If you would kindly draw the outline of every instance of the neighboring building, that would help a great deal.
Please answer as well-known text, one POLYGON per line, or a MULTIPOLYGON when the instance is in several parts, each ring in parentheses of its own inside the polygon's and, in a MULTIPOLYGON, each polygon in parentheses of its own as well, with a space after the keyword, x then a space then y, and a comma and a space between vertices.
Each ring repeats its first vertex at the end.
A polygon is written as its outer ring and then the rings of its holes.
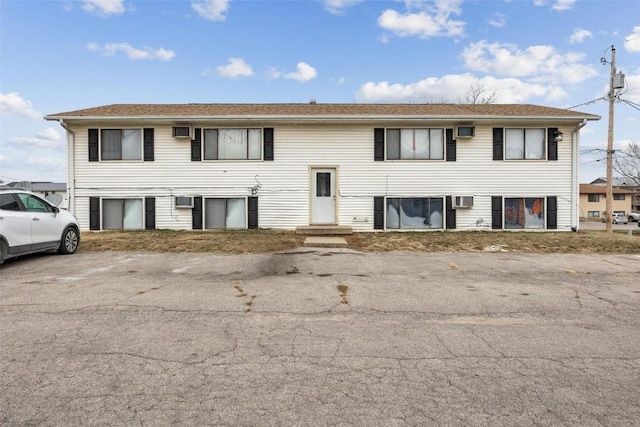
POLYGON ((580 128, 600 116, 535 105, 381 104, 310 104, 212 104, 136 105, 118 104, 48 115, 46 120, 56 120, 67 130, 69 199, 70 210, 78 216, 82 230, 128 229, 295 228, 316 225, 343 226, 359 231, 389 230, 500 229, 555 230, 567 231, 579 227, 578 148, 580 128))
POLYGON ((44 198, 49 198, 50 200, 55 201, 55 199, 49 197, 56 194, 62 197, 62 201, 56 206, 63 209, 68 209, 67 187, 66 183, 46 182, 31 182, 32 186, 32 192, 38 194, 44 198))
MULTIPOLYGON (((636 211, 640 211, 640 185, 638 185, 632 180, 628 178, 624 177, 613 177, 612 182, 612 188, 618 188, 630 191, 633 193, 630 197, 631 199, 631 210, 636 211)), ((606 186, 606 177, 600 177, 595 180, 590 184, 606 186)))
MULTIPOLYGON (((581 218, 596 219, 602 219, 606 210, 606 186, 593 184, 580 184, 580 214, 581 218)), ((618 188, 612 188, 613 194, 612 211, 627 214, 631 211, 632 203, 632 197, 634 193, 631 191, 618 188)))

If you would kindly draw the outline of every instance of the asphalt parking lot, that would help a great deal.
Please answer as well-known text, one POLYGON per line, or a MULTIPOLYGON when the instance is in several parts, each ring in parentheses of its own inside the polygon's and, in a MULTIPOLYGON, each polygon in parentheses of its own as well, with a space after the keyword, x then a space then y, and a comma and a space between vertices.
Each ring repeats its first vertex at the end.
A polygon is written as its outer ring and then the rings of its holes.
POLYGON ((639 425, 640 400, 640 255, 544 255, 509 253, 400 253, 368 254, 336 249, 302 249, 285 253, 240 256, 205 254, 81 253, 72 256, 40 255, 7 261, 0 269, 0 425, 84 426, 89 425, 235 425, 394 426, 417 425, 506 426, 553 425, 610 426, 639 425))

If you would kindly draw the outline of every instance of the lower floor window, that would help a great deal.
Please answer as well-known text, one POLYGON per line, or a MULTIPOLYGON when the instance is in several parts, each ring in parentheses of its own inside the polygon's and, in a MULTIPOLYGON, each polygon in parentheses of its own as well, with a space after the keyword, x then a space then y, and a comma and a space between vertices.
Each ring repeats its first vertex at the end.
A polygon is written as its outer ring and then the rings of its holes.
POLYGON ((600 216, 600 215, 599 211, 588 211, 588 217, 591 218, 599 218, 600 216))
POLYGON ((246 198, 206 198, 204 204, 204 210, 205 228, 210 229, 239 228, 247 228, 246 221, 246 198))
POLYGON ((387 198, 386 203, 386 228, 391 229, 439 229, 443 228, 443 198, 387 198))
POLYGON ((102 199, 102 229, 107 230, 130 229, 143 229, 143 199, 102 199))
POLYGON ((505 229, 540 229, 544 228, 544 198, 505 198, 505 229))

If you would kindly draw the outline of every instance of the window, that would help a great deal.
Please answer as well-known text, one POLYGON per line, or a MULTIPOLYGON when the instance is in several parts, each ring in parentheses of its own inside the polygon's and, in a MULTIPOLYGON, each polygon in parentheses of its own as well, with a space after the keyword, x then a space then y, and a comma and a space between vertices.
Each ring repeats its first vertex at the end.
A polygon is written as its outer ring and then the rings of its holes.
POLYGON ((600 195, 598 194, 588 194, 588 202, 599 202, 600 200, 600 195))
POLYGON ((101 160, 142 160, 142 133, 141 129, 101 129, 101 160))
POLYGON ((591 218, 599 218, 600 216, 600 215, 599 211, 588 211, 588 217, 591 218))
POLYGON ((2 193, 0 196, 0 209, 4 210, 15 211, 20 211, 21 208, 17 201, 12 193, 2 193))
POLYGON ((625 200, 625 194, 613 194, 613 200, 625 200))
POLYGON ((26 211, 31 212, 50 212, 53 210, 52 207, 43 201, 33 196, 27 194, 19 193, 17 195, 21 201, 24 206, 26 211))
POLYGON ((544 228, 544 198, 505 198, 505 229, 540 229, 544 228))
POLYGON ((247 228, 246 221, 246 198, 207 198, 205 201, 205 228, 212 229, 247 228))
POLYGON ((204 129, 204 160, 261 160, 261 129, 204 129))
POLYGON ((143 221, 143 206, 142 199, 102 199, 102 230, 114 230, 123 229, 128 230, 144 228, 143 221))
POLYGON ((541 160, 545 159, 545 129, 539 128, 521 129, 505 129, 505 158, 508 160, 519 160, 523 159, 530 160, 541 160))
POLYGON ((436 129, 388 129, 386 134, 387 156, 387 160, 440 160, 444 159, 444 129, 436 129))
POLYGON ((386 225, 387 229, 439 229, 443 228, 443 198, 387 198, 386 203, 386 225))

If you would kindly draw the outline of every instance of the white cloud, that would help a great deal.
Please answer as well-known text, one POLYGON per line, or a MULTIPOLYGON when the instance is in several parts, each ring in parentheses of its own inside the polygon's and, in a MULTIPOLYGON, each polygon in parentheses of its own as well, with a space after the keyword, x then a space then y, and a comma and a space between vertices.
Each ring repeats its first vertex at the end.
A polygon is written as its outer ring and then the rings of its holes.
POLYGON ((96 43, 87 43, 86 48, 90 51, 102 52, 104 56, 113 56, 118 52, 124 52, 128 58, 132 60, 150 60, 169 61, 175 57, 175 53, 173 51, 162 48, 158 49, 153 49, 148 47, 140 48, 136 48, 127 43, 106 43, 103 47, 96 43))
POLYGON ((624 46, 627 51, 633 53, 640 53, 640 26, 635 26, 631 34, 625 38, 624 46))
POLYGON ((505 27, 506 23, 506 15, 502 13, 498 12, 493 14, 493 15, 490 19, 489 17, 488 23, 492 26, 499 28, 505 27))
POLYGON ((250 65, 249 65, 241 58, 228 58, 228 65, 222 66, 218 66, 216 70, 218 74, 224 77, 236 78, 239 77, 248 77, 253 75, 254 73, 250 65))
POLYGON ((592 32, 588 30, 580 28, 576 28, 571 35, 569 40, 571 44, 581 43, 587 38, 592 38, 592 32))
POLYGON ((526 77, 537 83, 547 82, 557 84, 573 84, 582 82, 598 74, 593 67, 580 63, 585 58, 584 54, 570 52, 565 54, 560 54, 551 46, 543 45, 531 46, 523 50, 516 45, 505 43, 491 43, 483 40, 467 46, 462 53, 465 67, 470 70, 510 77, 526 77))
POLYGON ((402 14, 395 10, 388 9, 383 12, 378 19, 378 25, 382 28, 389 31, 398 36, 403 37, 407 37, 414 36, 422 38, 460 36, 464 35, 464 22, 451 19, 451 15, 461 15, 461 10, 460 5, 462 0, 438 0, 427 2, 423 1, 407 0, 405 3, 407 7, 408 11, 402 14))
POLYGON ((125 9, 123 4, 123 0, 84 0, 82 5, 82 9, 88 13, 95 14, 101 16, 108 16, 116 14, 120 14, 124 13, 125 9))
POLYGON ((53 128, 48 128, 43 131, 36 133, 35 137, 16 137, 9 139, 9 143, 13 146, 22 148, 33 147, 45 149, 64 150, 66 146, 66 142, 61 137, 59 133, 53 128))
POLYGON ((627 100, 640 105, 640 69, 638 69, 635 74, 625 74, 626 86, 628 89, 621 97, 621 99, 627 100))
POLYGON ((299 82, 306 82, 313 79, 317 76, 317 71, 313 67, 308 64, 304 62, 299 62, 296 67, 297 71, 290 73, 284 75, 284 78, 295 80, 299 82))
POLYGON ((325 10, 333 14, 338 15, 343 13, 346 8, 353 6, 364 1, 365 0, 322 0, 325 10))
MULTIPOLYGON (((576 0, 553 0, 551 9, 558 11, 562 11, 572 9, 574 4, 575 4, 576 0)), ((535 6, 544 6, 549 2, 546 0, 535 0, 534 3, 535 6)))
POLYGON ((202 18, 211 21, 224 21, 226 18, 225 14, 229 7, 229 0, 194 0, 191 4, 192 9, 202 18))
POLYGON ((0 115, 15 115, 35 120, 44 118, 42 114, 34 109, 30 101, 23 99, 18 92, 14 92, 10 93, 0 93, 0 115))
POLYGON ((552 7, 553 10, 560 11, 568 10, 572 9, 574 4, 577 0, 557 0, 553 6, 552 7))
POLYGON ((361 86, 356 95, 357 102, 396 102, 403 103, 450 102, 455 103, 464 98, 469 88, 478 86, 484 88, 487 94, 496 92, 499 103, 521 103, 526 102, 532 98, 543 97, 549 101, 557 101, 567 96, 563 89, 558 87, 527 83, 515 78, 498 79, 493 77, 480 78, 468 73, 460 75, 446 75, 442 77, 430 77, 417 82, 405 85, 401 84, 391 84, 387 82, 369 82, 361 86))

